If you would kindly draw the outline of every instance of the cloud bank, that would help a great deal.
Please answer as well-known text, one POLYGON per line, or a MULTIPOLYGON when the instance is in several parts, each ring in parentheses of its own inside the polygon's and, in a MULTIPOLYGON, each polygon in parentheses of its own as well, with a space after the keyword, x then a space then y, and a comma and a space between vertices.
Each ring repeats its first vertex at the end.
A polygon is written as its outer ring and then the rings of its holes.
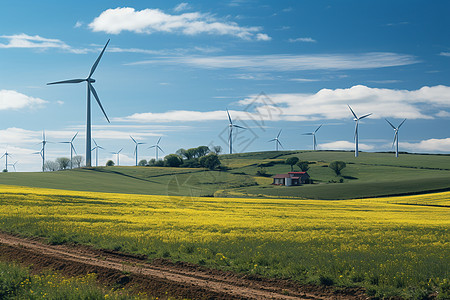
MULTIPOLYGON (((91 30, 95 32, 105 32, 109 34, 119 34, 124 31, 128 31, 143 34, 151 34, 156 32, 173 33, 188 35, 208 34, 213 35, 227 35, 237 37, 246 40, 260 40, 264 41, 271 40, 267 34, 261 33, 261 27, 257 26, 247 27, 241 26, 234 22, 221 22, 209 14, 205 14, 197 12, 179 14, 175 15, 168 14, 158 9, 150 9, 136 10, 131 7, 117 7, 119 8, 105 10, 88 25, 91 30)), ((177 6, 179 12, 188 7, 185 5, 177 6)))
POLYGON ((39 107, 43 105, 48 102, 42 99, 29 96, 26 95, 13 90, 0 90, 0 110, 14 110, 25 108, 32 108, 39 107))

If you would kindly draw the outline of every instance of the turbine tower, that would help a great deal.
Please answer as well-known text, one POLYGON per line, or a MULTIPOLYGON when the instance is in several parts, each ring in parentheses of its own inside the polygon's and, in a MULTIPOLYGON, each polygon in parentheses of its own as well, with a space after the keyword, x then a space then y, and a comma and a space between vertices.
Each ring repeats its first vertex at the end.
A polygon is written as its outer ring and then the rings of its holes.
POLYGON ((94 149, 93 147, 91 151, 94 151, 95 149, 96 153, 96 167, 98 167, 98 149, 103 149, 104 151, 104 148, 98 145, 94 139, 93 140, 93 141, 95 145, 94 149))
POLYGON ((316 151, 317 146, 316 137, 317 136, 315 136, 317 132, 323 125, 322 123, 314 132, 309 133, 305 133, 302 135, 312 135, 313 137, 313 150, 316 151))
POLYGON ((358 157, 358 151, 359 153, 358 146, 358 125, 360 120, 369 116, 373 114, 372 113, 366 114, 360 117, 357 117, 357 116, 349 105, 348 106, 349 108, 354 117, 355 125, 355 134, 354 138, 355 142, 355 157, 358 157))
POLYGON ((4 157, 5 157, 5 167, 7 173, 8 171, 8 156, 10 156, 12 155, 8 153, 7 150, 6 150, 4 154, 0 157, 0 159, 4 157))
POLYGON ((160 146, 159 147, 159 143, 161 139, 161 137, 160 137, 155 145, 153 145, 149 147, 148 148, 148 149, 153 148, 155 148, 156 154, 156 161, 158 161, 158 149, 161 150, 164 154, 164 152, 160 146))
POLYGON ((278 145, 280 145, 283 149, 283 147, 280 141, 279 142, 279 137, 281 133, 282 130, 280 130, 277 136, 275 136, 277 137, 273 139, 268 141, 269 142, 275 141, 276 149, 277 152, 278 150, 278 145))
POLYGON ((144 144, 146 143, 141 142, 137 142, 130 134, 130 137, 133 141, 135 144, 135 149, 133 154, 135 155, 136 167, 138 164, 138 145, 144 144))
POLYGON ((110 123, 109 119, 101 103, 96 91, 92 85, 95 81, 95 79, 91 78, 97 67, 103 55, 110 40, 108 40, 100 54, 97 59, 93 65, 87 78, 83 79, 74 79, 55 82, 47 83, 47 85, 59 84, 72 83, 80 83, 85 81, 87 84, 87 109, 86 142, 86 166, 91 168, 91 93, 92 93, 103 113, 109 123, 110 123))
POLYGON ((123 149, 122 147, 119 151, 115 152, 111 152, 111 153, 116 155, 117 162, 117 166, 119 166, 119 163, 120 153, 123 149))
POLYGON ((406 120, 405 118, 396 128, 389 120, 385 119, 390 126, 394 129, 394 138, 393 142, 392 147, 396 146, 395 157, 398 157, 398 133, 399 129, 403 124, 406 120))
POLYGON ((40 155, 42 159, 42 172, 45 172, 45 146, 48 142, 45 138, 45 131, 43 131, 43 138, 42 142, 41 142, 37 144, 42 144, 42 147, 40 151, 38 152, 32 153, 35 154, 40 154, 40 155))
POLYGON ((74 151, 77 156, 77 153, 73 145, 73 142, 77 135, 78 135, 78 131, 72 138, 70 141, 64 142, 59 142, 62 143, 70 144, 70 167, 72 170, 73 166, 73 153, 74 151))
POLYGON ((229 140, 229 153, 231 154, 233 153, 232 148, 232 137, 233 127, 244 129, 247 129, 243 127, 238 125, 233 124, 232 120, 228 111, 228 108, 227 111, 229 122, 229 140))

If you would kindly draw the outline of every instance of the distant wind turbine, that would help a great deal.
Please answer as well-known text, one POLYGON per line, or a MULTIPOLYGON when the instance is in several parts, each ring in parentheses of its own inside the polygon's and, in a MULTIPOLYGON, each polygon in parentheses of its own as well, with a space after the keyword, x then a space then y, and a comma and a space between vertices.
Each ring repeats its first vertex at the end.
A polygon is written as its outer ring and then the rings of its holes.
POLYGON ((97 102, 108 122, 110 122, 108 117, 101 103, 96 91, 92 85, 95 81, 95 79, 91 78, 99 63, 103 55, 110 40, 108 40, 100 54, 97 59, 93 65, 87 78, 83 79, 74 79, 55 82, 49 83, 47 85, 59 84, 72 83, 80 83, 86 81, 87 85, 87 115, 86 138, 86 166, 91 168, 91 93, 93 94, 97 102))
POLYGON ((0 157, 0 159, 4 157, 5 157, 5 168, 7 172, 8 170, 8 156, 10 156, 12 155, 8 153, 7 150, 6 150, 4 154, 0 157))
POLYGON ((45 147, 48 142, 45 137, 45 131, 43 131, 43 135, 42 142, 41 142, 37 144, 42 144, 42 147, 40 151, 38 152, 32 153, 35 154, 40 154, 40 155, 42 159, 42 172, 46 171, 45 170, 45 147))
POLYGON ((405 118, 396 128, 389 120, 385 119, 390 126, 394 129, 394 138, 393 142, 392 147, 396 146, 395 157, 398 157, 398 133, 399 129, 403 124, 406 120, 405 118))
POLYGON ((96 165, 98 168, 98 149, 103 149, 104 151, 104 148, 98 145, 94 139, 93 140, 93 141, 95 145, 94 149, 93 147, 92 150, 93 152, 95 149, 96 153, 96 165))
POLYGON ((111 152, 111 153, 116 155, 117 162, 117 166, 119 166, 119 161, 120 153, 123 149, 122 147, 119 151, 115 152, 111 152))
POLYGON ((15 172, 16 172, 16 167, 15 167, 18 162, 19 161, 17 161, 12 164, 8 164, 13 167, 15 172))
POLYGON ((146 143, 141 142, 137 142, 131 135, 130 137, 133 141, 135 144, 134 156, 135 154, 136 167, 138 164, 138 145, 144 144, 146 143))
POLYGON ((282 130, 280 130, 277 136, 275 136, 277 137, 273 139, 268 141, 269 142, 275 141, 276 149, 277 152, 278 150, 278 145, 280 145, 283 149, 283 147, 280 141, 279 142, 279 137, 281 133, 282 130))
POLYGON ((228 111, 228 109, 227 108, 227 113, 229 121, 229 139, 229 153, 231 154, 233 153, 232 146, 232 137, 233 127, 238 128, 245 129, 247 129, 243 127, 238 125, 233 124, 232 120, 228 111))
POLYGON ((153 148, 155 148, 156 154, 156 161, 158 161, 158 150, 161 150, 164 154, 164 152, 160 146, 159 147, 159 143, 161 139, 161 137, 160 137, 155 145, 153 145, 149 147, 148 148, 148 149, 153 148))
POLYGON ((60 142, 63 143, 70 144, 70 167, 72 170, 73 166, 73 153, 74 151, 77 156, 77 153, 73 145, 73 142, 77 135, 78 135, 78 131, 72 138, 70 141, 64 142, 60 142))
POLYGON ((314 132, 309 133, 305 133, 302 135, 312 135, 313 137, 313 150, 315 151, 317 147, 316 136, 315 136, 317 132, 323 125, 322 123, 314 132))
POLYGON ((360 120, 369 116, 373 114, 372 113, 366 114, 358 118, 357 116, 349 105, 348 106, 349 108, 354 117, 355 125, 355 133, 354 137, 355 143, 355 157, 358 157, 358 151, 359 153, 358 146, 358 125, 360 120))

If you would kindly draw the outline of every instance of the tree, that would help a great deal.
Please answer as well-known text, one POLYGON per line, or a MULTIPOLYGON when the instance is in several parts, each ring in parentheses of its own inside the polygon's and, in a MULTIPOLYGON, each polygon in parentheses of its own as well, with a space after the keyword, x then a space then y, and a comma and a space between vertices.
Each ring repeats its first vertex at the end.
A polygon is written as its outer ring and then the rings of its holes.
POLYGON ((341 170, 345 168, 346 167, 346 163, 342 161, 334 161, 329 164, 329 168, 331 168, 336 174, 338 177, 341 173, 341 170))
POLYGON ((185 154, 184 154, 187 160, 189 160, 196 157, 197 152, 197 148, 190 148, 186 150, 185 154))
POLYGON ((147 160, 143 159, 139 161, 138 166, 146 166, 147 164, 147 160))
POLYGON ((219 166, 220 166, 221 163, 219 159, 217 154, 213 153, 209 153, 208 155, 202 156, 199 160, 200 165, 203 167, 213 170, 219 166))
POLYGON ((84 161, 84 157, 80 155, 77 155, 72 158, 73 164, 75 167, 80 168, 84 161))
POLYGON ((185 148, 181 148, 177 150, 175 154, 176 154, 187 159, 189 159, 186 155, 187 150, 183 149, 185 148))
POLYGON ((59 169, 62 170, 63 170, 67 169, 70 165, 70 159, 65 157, 60 157, 56 159, 56 163, 59 165, 59 169))
POLYGON ((44 170, 49 171, 57 171, 59 168, 59 164, 57 162, 53 161, 46 161, 44 165, 44 170))
POLYGON ((215 154, 220 154, 222 151, 222 147, 220 146, 214 146, 212 150, 215 154))
POLYGON ((309 165, 308 161, 300 161, 295 164, 299 167, 302 172, 305 172, 309 170, 309 165))
POLYGON ((200 157, 204 156, 210 152, 210 151, 209 147, 205 146, 200 146, 196 148, 196 157, 200 158, 200 157))
POLYGON ((108 160, 106 164, 106 166, 114 166, 115 165, 114 161, 110 160, 108 160))
POLYGON ((297 157, 291 157, 287 158, 285 162, 286 164, 290 165, 291 169, 291 173, 293 171, 293 167, 299 160, 299 158, 297 157))
POLYGON ((183 162, 183 160, 179 155, 175 154, 170 154, 164 157, 164 165, 168 167, 179 167, 183 162))

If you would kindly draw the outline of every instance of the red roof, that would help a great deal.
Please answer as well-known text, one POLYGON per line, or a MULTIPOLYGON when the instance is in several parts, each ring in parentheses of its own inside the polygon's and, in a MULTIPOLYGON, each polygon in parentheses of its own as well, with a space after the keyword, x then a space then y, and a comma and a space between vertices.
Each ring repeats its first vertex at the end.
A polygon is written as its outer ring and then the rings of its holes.
POLYGON ((301 177, 290 177, 293 179, 299 179, 301 177))
POLYGON ((288 174, 276 174, 278 175, 274 175, 273 178, 290 178, 290 175, 288 174))

